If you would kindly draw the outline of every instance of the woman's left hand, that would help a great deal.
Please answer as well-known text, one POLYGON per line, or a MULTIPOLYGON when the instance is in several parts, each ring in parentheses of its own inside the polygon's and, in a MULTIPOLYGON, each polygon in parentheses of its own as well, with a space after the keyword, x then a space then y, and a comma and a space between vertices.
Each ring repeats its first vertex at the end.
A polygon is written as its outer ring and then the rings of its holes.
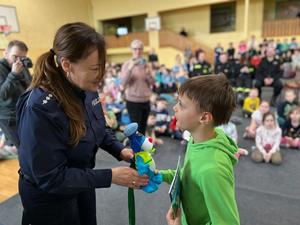
POLYGON ((130 160, 134 157, 134 153, 132 149, 126 148, 125 148, 121 151, 120 155, 120 159, 121 157, 124 161, 129 162, 130 162, 130 160))

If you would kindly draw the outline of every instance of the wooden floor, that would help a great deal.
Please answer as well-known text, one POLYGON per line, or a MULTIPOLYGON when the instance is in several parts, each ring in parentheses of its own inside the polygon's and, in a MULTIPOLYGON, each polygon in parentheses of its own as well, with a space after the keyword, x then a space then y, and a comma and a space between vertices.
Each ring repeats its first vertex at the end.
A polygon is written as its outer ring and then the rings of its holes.
POLYGON ((11 197, 17 193, 18 191, 18 174, 17 172, 19 168, 19 164, 17 159, 11 159, 9 160, 0 160, 0 203, 11 197))

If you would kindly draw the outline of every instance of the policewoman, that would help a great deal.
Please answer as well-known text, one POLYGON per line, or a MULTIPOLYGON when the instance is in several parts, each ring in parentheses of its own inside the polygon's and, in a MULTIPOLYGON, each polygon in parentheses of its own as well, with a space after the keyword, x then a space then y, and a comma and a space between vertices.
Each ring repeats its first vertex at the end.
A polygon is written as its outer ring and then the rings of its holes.
POLYGON ((24 207, 22 225, 93 225, 97 224, 96 219, 96 211, 95 188, 109 188, 112 183, 133 188, 137 188, 148 183, 148 176, 139 177, 136 171, 128 167, 121 167, 102 169, 94 169, 95 163, 95 155, 99 147, 112 155, 117 159, 128 161, 134 156, 131 149, 124 148, 106 128, 103 113, 97 97, 97 89, 103 78, 106 54, 104 41, 101 35, 89 26, 83 23, 64 24, 57 32, 55 36, 52 49, 39 57, 35 67, 32 83, 28 91, 20 97, 17 107, 17 117, 18 135, 20 143, 19 152, 20 169, 19 192, 24 207))

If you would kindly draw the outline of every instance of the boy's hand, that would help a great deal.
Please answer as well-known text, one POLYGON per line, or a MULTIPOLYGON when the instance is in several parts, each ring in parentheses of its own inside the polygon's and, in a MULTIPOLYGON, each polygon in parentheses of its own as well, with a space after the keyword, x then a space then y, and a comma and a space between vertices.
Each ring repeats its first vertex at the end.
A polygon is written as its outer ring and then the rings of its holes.
POLYGON ((166 218, 168 225, 181 225, 181 220, 180 222, 181 214, 181 210, 182 209, 178 208, 176 216, 176 218, 173 218, 173 210, 171 206, 170 208, 166 215, 166 218))

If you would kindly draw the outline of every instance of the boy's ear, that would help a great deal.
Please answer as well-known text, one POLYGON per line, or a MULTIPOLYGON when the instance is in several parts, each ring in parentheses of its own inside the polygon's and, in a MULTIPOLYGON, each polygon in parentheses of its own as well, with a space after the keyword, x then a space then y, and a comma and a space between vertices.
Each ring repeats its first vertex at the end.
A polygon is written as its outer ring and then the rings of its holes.
POLYGON ((201 114, 200 112, 199 121, 201 125, 206 125, 212 121, 213 119, 213 117, 211 113, 209 112, 202 112, 201 114))

